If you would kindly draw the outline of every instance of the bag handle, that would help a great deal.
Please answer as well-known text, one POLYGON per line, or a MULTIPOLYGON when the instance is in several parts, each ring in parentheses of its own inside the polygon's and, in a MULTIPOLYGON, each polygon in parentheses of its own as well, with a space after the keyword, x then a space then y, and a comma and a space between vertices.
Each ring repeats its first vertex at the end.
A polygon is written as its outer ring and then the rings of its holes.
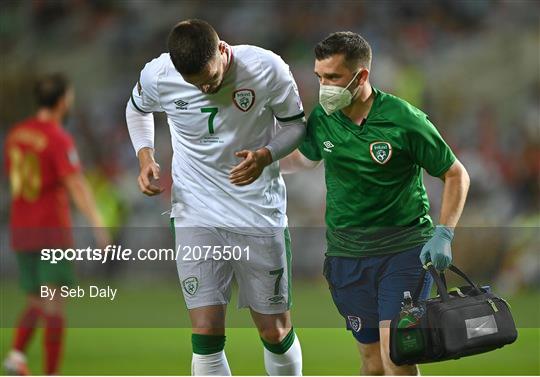
MULTIPOLYGON (((428 268, 426 263, 423 267, 418 284, 412 296, 413 302, 417 302, 419 298, 424 285, 424 283, 425 277, 428 272, 428 268)), ((445 277, 444 279, 444 275, 441 271, 440 276, 441 280, 443 283, 444 288, 442 291, 447 291, 445 277)), ((441 290, 438 285, 437 287, 437 292, 440 296, 441 295, 441 290)))
MULTIPOLYGON (((425 275, 429 272, 432 276, 437 288, 438 293, 441 297, 442 301, 448 301, 450 298, 447 291, 448 290, 445 277, 444 272, 438 272, 432 264, 433 263, 429 262, 423 266, 423 270, 421 274, 420 279, 413 296, 412 297, 415 303, 419 297, 424 284, 425 275)), ((463 272, 454 265, 450 265, 448 269, 463 278, 472 287, 474 291, 480 294, 482 293, 481 289, 463 272)))
POLYGON ((483 293, 481 289, 462 271, 454 265, 451 264, 448 268, 448 269, 461 277, 473 288, 476 293, 481 294, 483 293))
POLYGON ((437 287, 439 295, 440 295, 442 301, 449 301, 450 297, 447 291, 446 281, 443 272, 439 273, 430 261, 423 267, 428 269, 427 270, 431 275, 437 287))

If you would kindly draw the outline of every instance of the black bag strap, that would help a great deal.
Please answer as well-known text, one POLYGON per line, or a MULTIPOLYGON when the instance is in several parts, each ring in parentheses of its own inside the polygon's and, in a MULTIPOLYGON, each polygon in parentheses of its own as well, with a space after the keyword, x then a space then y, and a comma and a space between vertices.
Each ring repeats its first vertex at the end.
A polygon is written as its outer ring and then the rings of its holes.
MULTIPOLYGON (((426 267, 424 266, 421 273, 419 281, 415 290, 412 296, 413 302, 417 302, 419 298, 423 288, 426 274, 428 272, 426 267)), ((447 291, 446 278, 445 280, 444 273, 440 272, 439 275, 443 283, 445 288, 444 290, 447 291)), ((437 295, 441 295, 438 285, 437 288, 437 295)))
POLYGON ((443 281, 444 286, 446 289, 447 292, 448 290, 448 286, 446 280, 446 278, 444 272, 440 271, 442 272, 439 272, 439 278, 440 276, 442 283, 443 281))
POLYGON ((445 278, 442 272, 439 274, 430 261, 423 267, 418 284, 412 296, 413 302, 417 302, 421 292, 424 285, 425 275, 429 272, 432 276, 437 288, 438 293, 444 301, 449 300, 449 296, 447 290, 445 278))
POLYGON ((422 268, 422 272, 420 274, 420 280, 418 280, 418 284, 417 284, 413 294, 412 296, 413 302, 417 302, 419 297, 422 292, 422 288, 424 288, 424 281, 426 278, 426 274, 427 272, 425 268, 422 268))
POLYGON ((417 302, 421 293, 422 289, 424 285, 425 276, 427 271, 424 267, 421 272, 419 281, 417 284, 417 286, 412 296, 412 298, 413 302, 417 302))
POLYGON ((450 300, 450 298, 447 291, 446 281, 442 272, 439 275, 439 273, 436 269, 431 262, 428 262, 424 268, 428 267, 427 268, 427 270, 431 275, 437 287, 439 295, 440 295, 442 301, 446 301, 450 300))
MULTIPOLYGON (((428 262, 423 268, 420 279, 412 297, 413 298, 413 302, 417 302, 422 290, 424 283, 426 273, 429 272, 432 276, 437 288, 438 293, 443 301, 447 301, 449 297, 447 290, 448 290, 445 277, 444 272, 438 272, 432 264, 431 262, 428 262)), ((451 265, 447 268, 461 277, 472 287, 474 291, 480 294, 482 293, 481 289, 462 271, 455 266, 451 265)))
POLYGON ((451 264, 448 268, 451 271, 463 278, 478 294, 482 294, 482 291, 466 274, 454 265, 451 264))

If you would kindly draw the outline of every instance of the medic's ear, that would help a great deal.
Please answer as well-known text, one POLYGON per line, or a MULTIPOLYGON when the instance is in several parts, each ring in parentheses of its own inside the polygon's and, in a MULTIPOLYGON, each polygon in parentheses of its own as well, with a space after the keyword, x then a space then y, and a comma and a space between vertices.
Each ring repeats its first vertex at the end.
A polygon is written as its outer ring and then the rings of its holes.
POLYGON ((368 80, 369 74, 369 70, 366 68, 362 68, 360 72, 357 77, 359 85, 364 85, 367 80, 368 80))

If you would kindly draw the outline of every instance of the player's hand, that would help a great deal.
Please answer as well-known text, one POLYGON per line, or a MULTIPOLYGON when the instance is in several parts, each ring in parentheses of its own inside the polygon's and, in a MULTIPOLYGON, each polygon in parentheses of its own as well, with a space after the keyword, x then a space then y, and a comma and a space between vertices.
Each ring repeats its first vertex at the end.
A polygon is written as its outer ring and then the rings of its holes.
POLYGON ((138 178, 138 182, 141 192, 149 196, 153 196, 161 193, 165 190, 160 187, 158 183, 160 170, 159 164, 155 162, 151 162, 141 167, 140 173, 138 178))
POLYGON ((420 254, 420 259, 423 265, 430 261, 437 270, 442 271, 450 265, 452 261, 451 242, 454 235, 453 229, 442 225, 438 225, 435 230, 433 236, 423 247, 420 254))
POLYGON ((139 153, 140 167, 140 173, 138 177, 138 181, 139 187, 141 192, 149 196, 153 196, 161 193, 165 190, 155 181, 159 181, 160 168, 159 164, 155 162, 152 154, 153 152, 147 148, 143 148, 139 153))
POLYGON ((262 148, 256 151, 243 150, 235 153, 235 157, 243 158, 243 161, 233 168, 230 173, 229 178, 231 183, 240 186, 248 185, 255 181, 259 177, 266 166, 272 163, 272 158, 270 152, 267 148, 262 148))

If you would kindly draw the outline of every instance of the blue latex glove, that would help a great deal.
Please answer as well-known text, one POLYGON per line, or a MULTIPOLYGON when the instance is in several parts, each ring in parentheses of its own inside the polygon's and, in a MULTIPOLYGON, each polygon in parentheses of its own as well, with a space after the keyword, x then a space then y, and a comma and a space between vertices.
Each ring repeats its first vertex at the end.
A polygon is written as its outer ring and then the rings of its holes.
POLYGON ((445 269, 450 265, 452 261, 451 242, 454 236, 454 232, 452 228, 441 225, 437 225, 435 229, 433 237, 425 244, 420 253, 420 259, 423 265, 430 261, 437 270, 441 271, 445 269))

